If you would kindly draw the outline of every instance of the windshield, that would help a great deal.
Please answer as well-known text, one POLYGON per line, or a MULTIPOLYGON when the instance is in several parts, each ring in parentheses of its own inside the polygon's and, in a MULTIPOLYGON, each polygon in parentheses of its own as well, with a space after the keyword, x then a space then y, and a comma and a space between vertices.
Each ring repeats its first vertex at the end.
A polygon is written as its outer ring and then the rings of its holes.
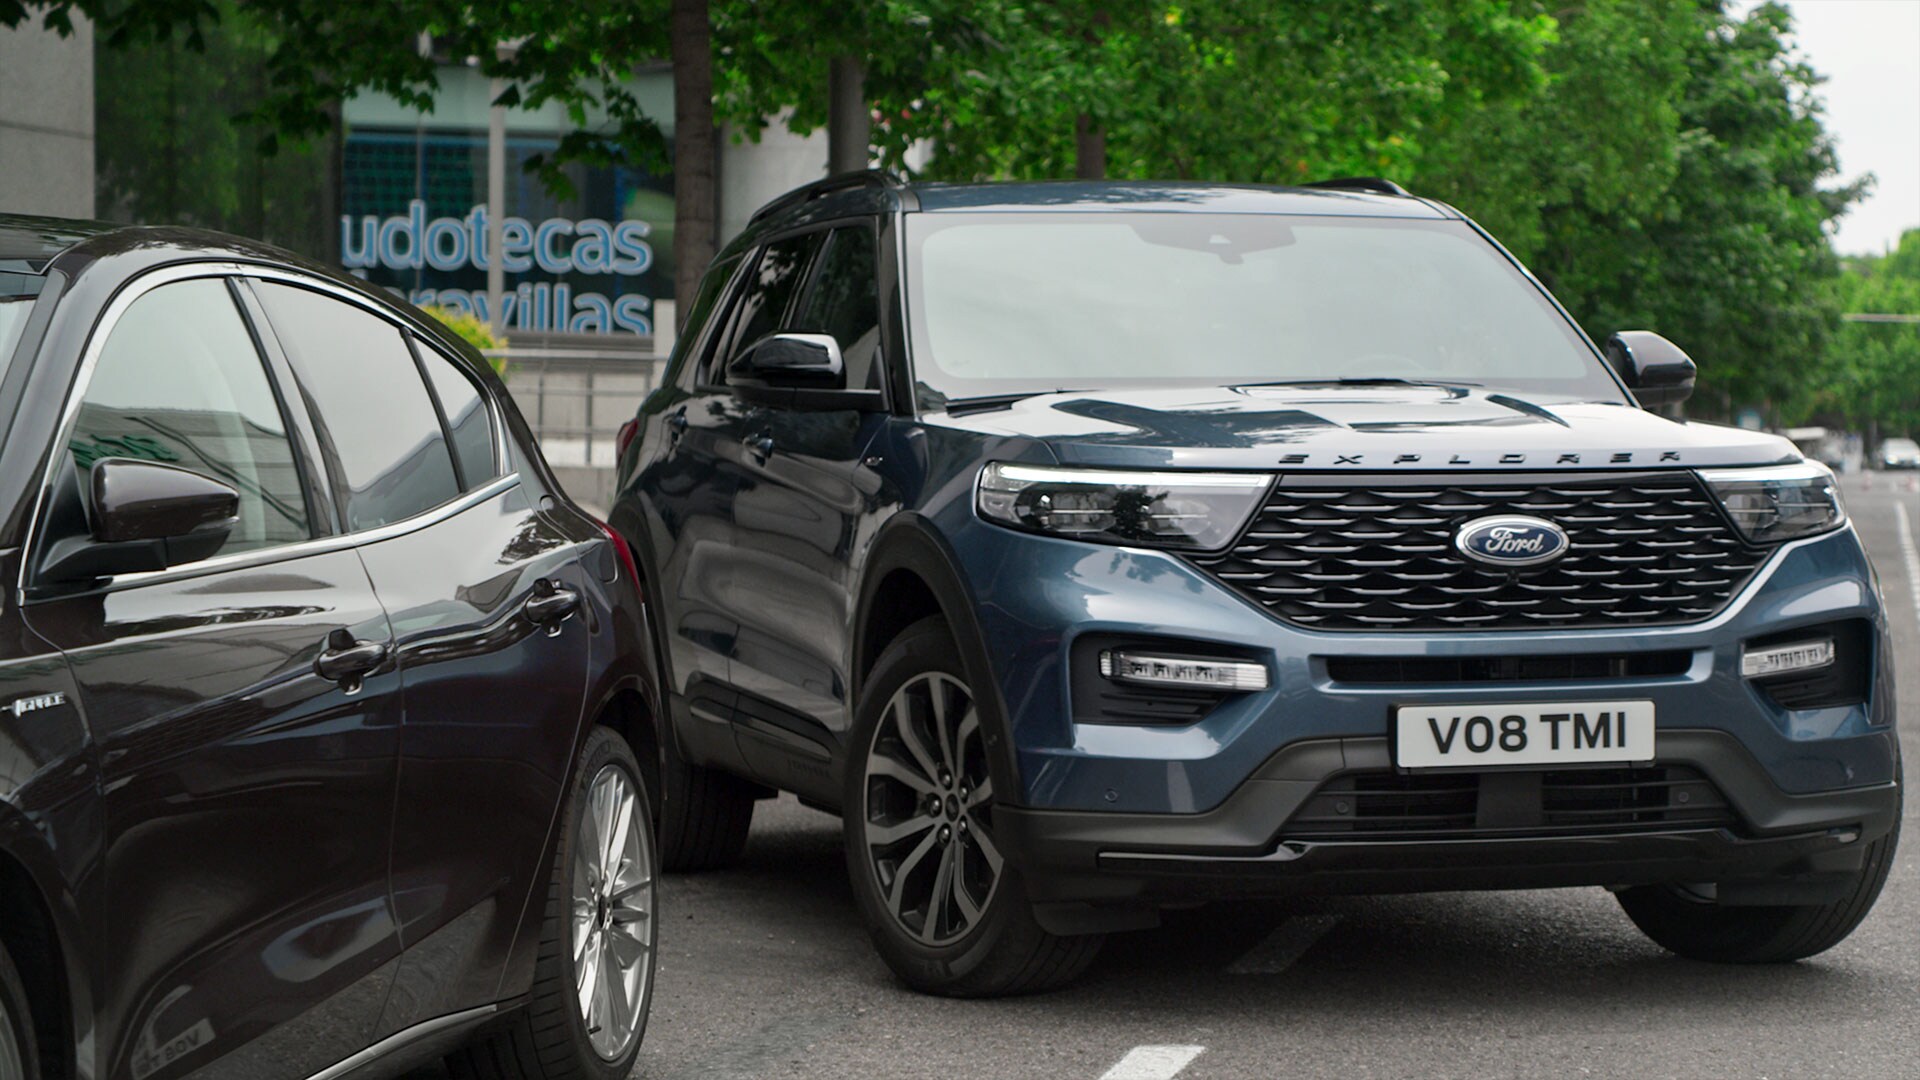
POLYGON ((1401 380, 1477 386, 1561 400, 1626 400, 1584 339, 1530 280, 1463 221, 1193 213, 1031 212, 909 214, 908 269, 911 333, 922 407, 936 410, 947 401, 1059 390, 1353 380, 1401 380))

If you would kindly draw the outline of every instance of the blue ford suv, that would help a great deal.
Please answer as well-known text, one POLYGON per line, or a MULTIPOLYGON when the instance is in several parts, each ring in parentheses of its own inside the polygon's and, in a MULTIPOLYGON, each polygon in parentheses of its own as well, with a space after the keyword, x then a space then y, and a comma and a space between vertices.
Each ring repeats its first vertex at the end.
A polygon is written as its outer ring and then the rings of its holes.
POLYGON ((1863 919, 1887 878, 1902 805, 1889 643, 1875 578, 1827 469, 1766 434, 1667 418, 1695 377, 1686 354, 1652 333, 1623 332, 1597 349, 1536 279, 1463 214, 1375 179, 1292 188, 1140 183, 921 185, 864 173, 803 187, 765 207, 712 264, 659 389, 623 432, 615 523, 638 552, 663 676, 662 857, 670 868, 717 867, 741 852, 755 799, 783 790, 843 818, 853 893, 884 959, 911 986, 956 996, 1014 993, 1060 985, 1085 969, 1105 932, 1149 926, 1166 905, 1258 893, 1606 886, 1653 941, 1684 956, 1731 962, 1791 961, 1834 946, 1863 919))

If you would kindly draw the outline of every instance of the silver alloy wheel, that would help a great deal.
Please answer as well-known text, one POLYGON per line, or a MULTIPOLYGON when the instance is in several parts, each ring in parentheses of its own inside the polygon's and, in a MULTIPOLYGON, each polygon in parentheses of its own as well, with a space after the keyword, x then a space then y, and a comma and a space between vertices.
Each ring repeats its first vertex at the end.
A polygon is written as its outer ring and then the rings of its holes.
POLYGON ((4 1002, 0 1002, 0 1080, 22 1080, 25 1075, 24 1061, 20 1043, 16 1034, 13 1020, 4 1002))
POLYGON ((1003 860, 991 834, 989 808, 994 794, 978 711, 966 685, 947 673, 931 672, 912 678, 893 695, 877 725, 867 756, 862 819, 868 860, 892 917, 921 944, 935 947, 953 944, 980 923, 1000 880, 1003 860))
POLYGON ((618 1060, 634 1041, 642 1019, 654 945, 654 861, 651 836, 638 815, 636 787, 622 768, 611 763, 603 767, 590 783, 575 842, 572 876, 572 947, 576 1000, 595 1052, 608 1061, 618 1060))

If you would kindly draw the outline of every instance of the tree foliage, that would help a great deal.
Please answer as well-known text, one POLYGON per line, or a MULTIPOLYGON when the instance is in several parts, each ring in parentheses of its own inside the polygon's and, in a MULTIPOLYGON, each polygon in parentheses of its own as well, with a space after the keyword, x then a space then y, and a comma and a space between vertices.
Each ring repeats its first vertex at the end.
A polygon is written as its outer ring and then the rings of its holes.
MULTIPOLYGON (((1898 259, 1858 262, 1844 279, 1829 246, 1834 221, 1865 189, 1838 183, 1833 143, 1823 127, 1818 76, 1792 48, 1790 15, 1776 3, 1736 15, 1718 0, 1226 0, 575 0, 385 0, 367 5, 298 0, 22 0, 0 0, 0 25, 37 14, 56 27, 83 12, 120 48, 209 47, 211 28, 245 23, 266 78, 244 94, 243 119, 272 139, 306 140, 329 129, 340 99, 375 90, 417 107, 432 103, 437 61, 462 58, 506 82, 505 104, 563 103, 577 127, 537 169, 558 186, 567 160, 666 163, 667 141, 626 87, 634 68, 672 55, 680 73, 698 37, 669 41, 669 26, 711 26, 712 112, 753 138, 773 117, 804 133, 828 122, 828 65, 837 55, 861 58, 875 154, 886 164, 938 179, 1046 178, 1085 172, 1090 145, 1107 176, 1287 183, 1345 174, 1386 175, 1474 214, 1541 276, 1596 339, 1627 326, 1657 329, 1687 348, 1701 365, 1701 391, 1689 409, 1710 417, 1757 404, 1782 424, 1813 416, 1909 423, 1917 377, 1896 326, 1839 323, 1841 307, 1906 303, 1898 259), (432 35, 432 56, 416 47, 420 33, 432 35)), ((133 151, 102 156, 137 199, 159 184, 133 151)), ((690 96, 680 117, 708 115, 690 96)))
POLYGON ((1548 53, 1548 84, 1536 98, 1475 112, 1445 138, 1417 174, 1420 186, 1476 215, 1536 271, 1596 339, 1623 328, 1654 328, 1683 345, 1702 368, 1694 414, 1726 416, 1741 406, 1763 405, 1777 422, 1793 423, 1812 413, 1828 371, 1827 342, 1836 323, 1830 226, 1863 192, 1863 184, 1835 185, 1837 158, 1821 119, 1817 74, 1791 50, 1787 9, 1771 3, 1734 17, 1716 0, 1594 0, 1561 21, 1561 43, 1548 53))

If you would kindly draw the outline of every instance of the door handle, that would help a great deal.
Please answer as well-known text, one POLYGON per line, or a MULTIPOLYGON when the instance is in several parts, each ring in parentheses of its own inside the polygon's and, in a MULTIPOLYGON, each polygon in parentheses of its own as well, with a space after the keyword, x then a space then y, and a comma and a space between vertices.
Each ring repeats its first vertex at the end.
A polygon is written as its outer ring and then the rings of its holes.
POLYGON ((358 692, 363 678, 381 666, 390 655, 391 645, 383 641, 357 641, 347 629, 337 628, 329 634, 322 652, 315 657, 313 668, 320 677, 341 684, 349 694, 358 692))
POLYGON ((686 430, 689 423, 684 408, 669 415, 667 421, 673 437, 677 437, 686 430))
POLYGON ((770 434, 763 434, 753 439, 749 444, 749 449, 758 460, 763 463, 772 455, 776 443, 770 434))
POLYGON ((551 634, 558 634, 561 630, 559 624, 575 612, 580 604, 578 591, 557 586, 552 581, 541 579, 535 583, 533 596, 528 599, 523 607, 523 612, 530 622, 548 628, 551 634))

